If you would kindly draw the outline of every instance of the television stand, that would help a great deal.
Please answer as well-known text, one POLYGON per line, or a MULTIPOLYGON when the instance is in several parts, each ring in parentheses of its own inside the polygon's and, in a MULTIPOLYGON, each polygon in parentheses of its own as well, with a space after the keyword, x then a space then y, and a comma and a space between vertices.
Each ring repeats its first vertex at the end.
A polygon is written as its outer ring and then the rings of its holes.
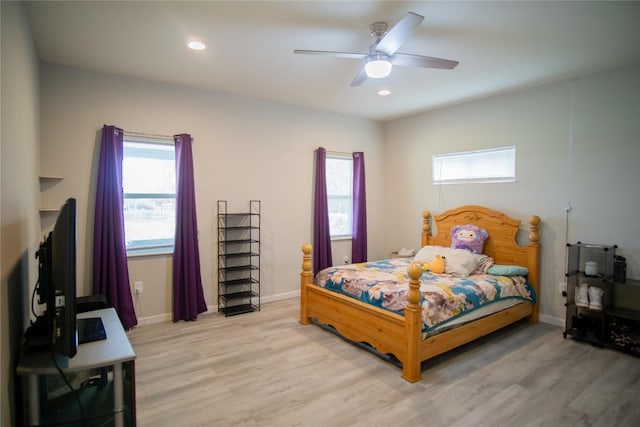
MULTIPOLYGON (((79 345, 77 354, 72 358, 59 357, 58 363, 65 374, 109 367, 113 367, 113 378, 107 387, 81 387, 76 390, 78 397, 83 403, 85 421, 91 418, 112 420, 114 426, 136 425, 135 392, 135 354, 114 308, 109 308, 77 314, 78 319, 100 317, 106 332, 106 339, 79 345)), ((77 403, 70 391, 64 395, 50 399, 42 385, 46 385, 46 377, 50 375, 58 376, 58 372, 51 358, 51 350, 41 351, 23 352, 15 372, 23 378, 25 394, 23 398, 27 425, 41 425, 42 420, 49 424, 57 424, 62 425, 77 424, 80 420, 77 403), (47 397, 42 402, 40 397, 47 397)))
POLYGON ((48 352, 51 347, 51 342, 48 335, 48 328, 46 325, 46 321, 44 317, 38 317, 32 325, 28 327, 24 334, 25 341, 23 350, 25 354, 37 352, 48 352))

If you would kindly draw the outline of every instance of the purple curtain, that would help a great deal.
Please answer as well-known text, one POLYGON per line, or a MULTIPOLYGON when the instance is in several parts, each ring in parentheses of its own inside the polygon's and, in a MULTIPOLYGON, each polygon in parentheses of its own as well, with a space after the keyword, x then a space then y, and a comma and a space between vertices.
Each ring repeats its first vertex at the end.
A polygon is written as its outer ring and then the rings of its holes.
POLYGON ((129 284, 129 279, 124 230, 122 175, 123 143, 123 130, 116 127, 103 125, 96 193, 94 227, 93 256, 93 278, 92 289, 94 295, 100 294, 105 296, 108 302, 117 312, 124 328, 129 329, 137 324, 133 301, 129 284))
POLYGON ((207 311, 202 285, 199 255, 193 161, 192 152, 192 140, 189 134, 174 135, 176 158, 176 224, 175 245, 173 255, 173 321, 186 320, 196 320, 199 313, 207 311))
POLYGON ((352 247, 352 263, 358 263, 367 261, 367 235, 366 212, 366 194, 365 177, 364 152, 355 152, 353 155, 353 214, 352 247))
POLYGON ((314 275, 319 271, 332 265, 331 240, 330 234, 326 180, 326 150, 321 147, 316 150, 316 166, 315 183, 314 206, 314 244, 313 269, 314 275))

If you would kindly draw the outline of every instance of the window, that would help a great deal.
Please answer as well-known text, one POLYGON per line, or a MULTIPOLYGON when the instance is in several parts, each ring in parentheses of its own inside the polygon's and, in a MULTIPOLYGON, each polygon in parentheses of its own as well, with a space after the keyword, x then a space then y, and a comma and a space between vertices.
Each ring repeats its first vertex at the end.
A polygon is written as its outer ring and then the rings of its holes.
POLYGON ((432 162, 433 184, 461 183, 482 183, 515 182, 515 146, 482 150, 442 154, 433 155, 432 162))
POLYGON ((127 255, 145 254, 172 253, 175 233, 176 203, 175 148, 172 141, 159 141, 151 142, 147 141, 133 140, 125 134, 123 164, 124 217, 127 255))
POLYGON ((352 195, 353 187, 353 161, 351 157, 326 156, 326 174, 327 196, 329 214, 330 234, 332 239, 346 239, 352 237, 353 199, 352 195))

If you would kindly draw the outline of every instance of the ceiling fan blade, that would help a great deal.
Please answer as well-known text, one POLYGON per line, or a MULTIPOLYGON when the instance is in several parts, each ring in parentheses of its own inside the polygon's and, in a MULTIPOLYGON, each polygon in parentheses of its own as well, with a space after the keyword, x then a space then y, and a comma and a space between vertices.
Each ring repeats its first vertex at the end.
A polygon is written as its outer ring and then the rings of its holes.
POLYGON ((413 32, 417 26, 421 23, 424 17, 409 11, 385 34, 375 48, 376 51, 384 53, 389 56, 393 55, 413 32))
POLYGON ((353 80, 350 85, 351 87, 360 86, 368 77, 365 70, 365 67, 366 61, 362 66, 360 70, 353 80))
POLYGON ((393 65, 407 66, 442 69, 453 69, 460 63, 457 61, 417 55, 397 53, 390 58, 393 65))
POLYGON ((305 50, 296 49, 292 52, 295 54, 319 55, 353 59, 362 59, 367 57, 367 54, 355 53, 343 52, 327 51, 305 50))

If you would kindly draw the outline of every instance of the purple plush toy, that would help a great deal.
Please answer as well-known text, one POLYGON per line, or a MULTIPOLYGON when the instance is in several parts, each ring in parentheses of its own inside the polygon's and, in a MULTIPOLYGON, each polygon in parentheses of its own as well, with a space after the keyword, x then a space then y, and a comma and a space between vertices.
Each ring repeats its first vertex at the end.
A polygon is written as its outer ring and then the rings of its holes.
POLYGON ((488 238, 488 232, 484 229, 474 225, 469 224, 465 225, 460 225, 454 226, 451 230, 451 248, 458 249, 466 249, 476 254, 482 254, 484 241, 488 238))

